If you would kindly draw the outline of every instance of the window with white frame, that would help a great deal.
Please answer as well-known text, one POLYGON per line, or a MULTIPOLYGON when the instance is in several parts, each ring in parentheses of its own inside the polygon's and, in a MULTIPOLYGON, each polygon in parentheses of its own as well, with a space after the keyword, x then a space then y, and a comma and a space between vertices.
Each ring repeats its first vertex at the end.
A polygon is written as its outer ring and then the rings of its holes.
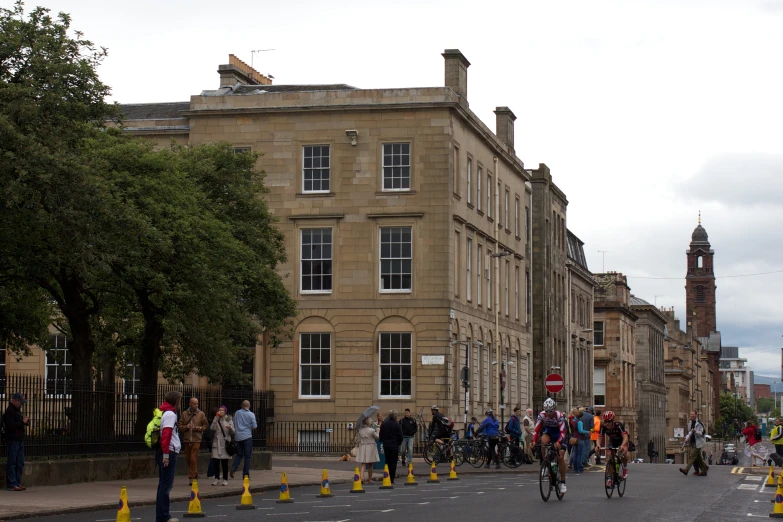
POLYGON ((124 371, 123 382, 123 393, 126 398, 134 398, 138 396, 141 377, 141 369, 134 363, 127 363, 124 371))
POLYGON ((472 294, 471 290, 472 282, 472 239, 467 237, 466 242, 466 298, 469 303, 472 299, 472 294))
POLYGON ((506 230, 510 230, 509 227, 509 210, 510 192, 506 188, 504 196, 504 226, 506 230))
POLYGON ((492 308, 492 283, 491 285, 492 277, 492 263, 491 250, 487 247, 487 254, 486 271, 487 303, 487 308, 490 309, 492 308))
POLYGON ((468 155, 466 164, 467 168, 466 171, 467 193, 467 203, 471 205, 472 199, 472 193, 471 195, 472 189, 472 158, 468 155))
POLYGON ((594 396, 593 405, 597 407, 606 405, 606 388, 605 384, 606 372, 606 368, 594 368, 594 396))
POLYGON ((594 338, 593 342, 596 347, 604 345, 604 321, 594 321, 594 327, 593 332, 594 338))
POLYGON ((332 289, 332 228, 306 228, 301 230, 301 248, 300 252, 301 280, 300 288, 302 293, 330 293, 332 289))
POLYGON ((303 192, 308 193, 328 193, 330 189, 330 145, 307 145, 303 147, 303 192))
POLYGON ((520 305, 519 296, 519 286, 520 268, 517 264, 515 267, 515 282, 514 280, 515 288, 514 304, 515 306, 515 320, 519 321, 519 309, 520 305))
POLYGON ((331 360, 331 333, 300 333, 299 381, 299 398, 330 398, 331 388, 330 384, 331 360))
POLYGON ((383 144, 383 191, 393 191, 410 190, 410 143, 391 143, 389 144, 383 144))
POLYGON ((70 392, 72 376, 71 367, 71 358, 66 337, 62 335, 52 335, 50 338, 50 345, 46 353, 46 365, 45 369, 46 387, 46 395, 68 395, 70 392))
POLYGON ((504 299, 505 315, 508 316, 509 314, 509 279, 510 263, 507 259, 505 262, 505 272, 504 277, 505 275, 504 286, 504 299))
POLYGON ((487 217, 490 218, 492 217, 492 195, 493 189, 492 176, 489 174, 487 174, 487 210, 486 208, 487 217))
POLYGON ((526 321, 529 325, 531 319, 532 301, 532 288, 531 281, 530 272, 526 270, 525 277, 526 304, 526 321))
POLYGON ((478 212, 482 210, 482 167, 478 165, 477 170, 477 174, 476 185, 477 195, 476 199, 478 212))
POLYGON ((482 303, 482 280, 483 274, 482 275, 483 254, 483 247, 479 244, 477 247, 477 265, 476 269, 477 277, 477 304, 480 306, 482 303))
POLYGON ((409 397, 412 392, 412 333, 388 333, 384 332, 379 334, 380 386, 380 397, 409 397))
POLYGON ((412 287, 412 227, 382 227, 380 231, 380 291, 411 291, 412 287))

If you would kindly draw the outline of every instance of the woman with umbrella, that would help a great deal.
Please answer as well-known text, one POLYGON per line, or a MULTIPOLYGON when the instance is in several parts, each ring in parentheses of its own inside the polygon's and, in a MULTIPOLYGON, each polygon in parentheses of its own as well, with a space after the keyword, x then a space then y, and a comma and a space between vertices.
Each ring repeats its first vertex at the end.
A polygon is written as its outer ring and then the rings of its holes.
POLYGON ((373 420, 369 417, 365 417, 362 426, 358 432, 358 449, 356 457, 356 461, 361 464, 360 469, 360 476, 363 480, 365 468, 367 468, 368 476, 366 484, 372 483, 373 463, 378 462, 379 458, 376 442, 379 438, 379 434, 377 429, 373 427, 373 420))

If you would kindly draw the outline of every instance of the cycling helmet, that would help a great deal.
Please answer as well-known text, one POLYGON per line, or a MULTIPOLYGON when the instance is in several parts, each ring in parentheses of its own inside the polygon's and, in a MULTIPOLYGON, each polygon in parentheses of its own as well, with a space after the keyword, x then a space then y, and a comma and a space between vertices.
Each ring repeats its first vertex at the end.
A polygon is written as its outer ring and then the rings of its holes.
POLYGON ((545 412, 551 412, 555 411, 556 405, 555 401, 551 398, 547 398, 544 402, 543 407, 545 412))
POLYGON ((431 410, 439 411, 439 409, 437 405, 433 405, 431 408, 431 410))
POLYGON ((485 415, 489 415, 488 416, 493 414, 493 410, 492 409, 488 409, 488 411, 487 409, 485 415))
POLYGON ((615 415, 614 412, 610 411, 606 411, 602 416, 603 421, 607 422, 611 422, 615 419, 615 415))

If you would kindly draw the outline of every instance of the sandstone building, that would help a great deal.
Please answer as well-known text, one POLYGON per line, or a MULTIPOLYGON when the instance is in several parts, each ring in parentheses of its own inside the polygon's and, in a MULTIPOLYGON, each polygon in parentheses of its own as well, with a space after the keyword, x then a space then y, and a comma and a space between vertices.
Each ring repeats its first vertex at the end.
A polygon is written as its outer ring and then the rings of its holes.
POLYGON ((594 366, 593 355, 593 309, 595 282, 588 268, 582 241, 568 229, 567 240, 568 248, 566 264, 569 302, 569 329, 570 337, 565 383, 569 405, 587 406, 593 404, 593 370, 594 366))

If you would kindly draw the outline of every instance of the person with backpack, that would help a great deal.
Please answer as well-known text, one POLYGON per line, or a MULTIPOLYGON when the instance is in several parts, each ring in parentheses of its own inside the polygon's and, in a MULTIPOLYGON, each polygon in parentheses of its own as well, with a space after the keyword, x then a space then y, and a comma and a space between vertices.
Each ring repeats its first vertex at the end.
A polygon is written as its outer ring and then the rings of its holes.
POLYGON ((679 471, 687 476, 691 467, 694 466, 696 476, 706 476, 709 467, 704 460, 703 456, 704 454, 702 449, 706 441, 705 435, 706 429, 703 423, 698 417, 697 411, 693 410, 690 414, 689 431, 685 437, 684 446, 688 448, 688 461, 685 468, 680 468, 679 471))
POLYGON ((2 417, 3 428, 7 445, 6 482, 6 490, 17 492, 27 489, 21 485, 22 471, 24 464, 24 443, 25 427, 29 426, 30 419, 22 415, 21 410, 22 405, 27 403, 26 395, 20 393, 14 393, 8 406, 2 417))
POLYGON ((501 468, 497 450, 499 439, 499 424, 496 417, 494 415, 493 410, 490 409, 486 411, 486 417, 485 419, 476 431, 477 434, 485 434, 488 438, 489 447, 488 445, 489 457, 484 468, 490 468, 490 463, 494 460, 497 469, 501 468))
POLYGON ((515 407, 512 415, 506 424, 505 429, 506 434, 511 437, 511 442, 518 447, 519 447, 521 436, 522 438, 522 430, 520 421, 521 411, 520 407, 515 407))
POLYGON ((760 466, 764 466, 765 457, 760 453, 758 443, 761 442, 762 437, 761 428, 750 420, 745 423, 746 427, 742 430, 742 434, 746 437, 750 449, 751 463, 751 467, 756 467, 757 458, 760 462, 760 466))
POLYGON ((177 429, 178 414, 182 395, 180 391, 171 391, 165 394, 164 402, 158 407, 162 414, 160 418, 160 429, 158 441, 156 448, 156 461, 159 468, 159 481, 156 500, 156 522, 180 522, 179 519, 170 516, 170 493, 173 487, 176 471, 177 457, 182 448, 177 429))

